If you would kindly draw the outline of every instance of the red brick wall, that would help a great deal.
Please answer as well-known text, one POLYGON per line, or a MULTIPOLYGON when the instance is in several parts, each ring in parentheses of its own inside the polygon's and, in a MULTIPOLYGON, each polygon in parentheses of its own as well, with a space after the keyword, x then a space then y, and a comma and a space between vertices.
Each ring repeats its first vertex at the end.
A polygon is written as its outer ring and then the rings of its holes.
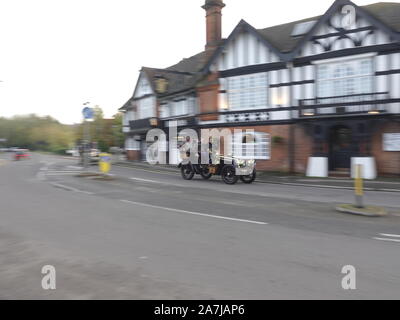
POLYGON ((372 140, 372 145, 371 149, 372 153, 376 160, 379 175, 395 175, 400 174, 400 152, 389 152, 383 151, 383 134, 388 133, 400 133, 400 123, 396 122, 391 122, 380 125, 373 135, 372 140))
MULTIPOLYGON (((197 88, 197 93, 199 101, 200 113, 210 113, 219 111, 219 89, 218 78, 218 74, 211 74, 207 76, 206 83, 201 87, 197 88)), ((201 120, 206 121, 216 120, 220 117, 217 115, 204 115, 206 116, 201 116, 201 120)))
POLYGON ((141 160, 141 156, 140 151, 132 150, 128 150, 127 153, 127 160, 132 161, 137 161, 141 160))
POLYGON ((307 134, 305 128, 301 125, 296 124, 295 127, 294 137, 295 141, 294 140, 295 158, 295 173, 305 173, 307 169, 308 160, 311 155, 312 157, 313 151, 313 138, 307 134))

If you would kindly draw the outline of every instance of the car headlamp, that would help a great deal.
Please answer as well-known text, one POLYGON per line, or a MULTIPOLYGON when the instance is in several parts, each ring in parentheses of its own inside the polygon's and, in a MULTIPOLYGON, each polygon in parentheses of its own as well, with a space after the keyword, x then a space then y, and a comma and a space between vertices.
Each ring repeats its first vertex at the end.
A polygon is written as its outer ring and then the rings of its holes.
POLYGON ((245 167, 246 165, 246 161, 244 160, 237 160, 236 162, 238 167, 241 168, 245 167))

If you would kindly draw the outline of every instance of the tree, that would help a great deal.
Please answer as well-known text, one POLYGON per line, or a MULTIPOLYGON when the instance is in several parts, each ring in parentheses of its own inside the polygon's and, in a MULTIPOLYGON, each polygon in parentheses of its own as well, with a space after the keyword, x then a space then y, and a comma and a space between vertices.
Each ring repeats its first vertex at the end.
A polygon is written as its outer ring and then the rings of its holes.
MULTIPOLYGON (((90 132, 91 141, 96 143, 98 148, 99 149, 104 152, 109 152, 110 147, 122 147, 124 142, 124 136, 122 130, 122 114, 118 113, 113 118, 109 119, 104 119, 104 114, 102 110, 98 105, 92 109, 94 109, 94 117, 93 121, 88 123, 90 132)), ((76 140, 78 144, 84 140, 84 128, 83 123, 76 128, 76 140)))
POLYGON ((64 125, 49 116, 45 117, 40 117, 34 114, 22 116, 16 116, 12 118, 0 118, 0 137, 7 139, 6 145, 9 147, 16 147, 25 148, 33 150, 38 150, 63 153, 72 146, 75 140, 74 130, 72 126, 64 125))

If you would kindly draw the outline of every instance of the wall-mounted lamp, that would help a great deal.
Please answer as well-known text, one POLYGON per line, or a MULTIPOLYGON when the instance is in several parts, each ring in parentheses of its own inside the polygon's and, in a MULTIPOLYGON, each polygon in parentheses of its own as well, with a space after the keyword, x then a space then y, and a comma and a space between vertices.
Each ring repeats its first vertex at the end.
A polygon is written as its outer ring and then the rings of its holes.
POLYGON ((272 92, 272 104, 279 107, 286 105, 288 105, 287 104, 289 100, 289 94, 287 89, 285 88, 273 88, 271 94, 272 92))
POLYGON ((225 111, 229 110, 229 105, 227 95, 226 93, 220 93, 219 96, 219 108, 221 111, 225 111))

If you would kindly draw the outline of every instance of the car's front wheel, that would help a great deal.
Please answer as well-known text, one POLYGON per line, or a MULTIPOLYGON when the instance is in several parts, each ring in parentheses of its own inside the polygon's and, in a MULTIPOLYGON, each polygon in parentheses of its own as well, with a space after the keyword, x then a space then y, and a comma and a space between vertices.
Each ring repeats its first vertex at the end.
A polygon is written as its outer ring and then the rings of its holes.
POLYGON ((225 166, 222 170, 221 175, 222 179, 225 183, 229 185, 233 185, 237 183, 239 179, 240 178, 236 175, 236 171, 234 166, 232 166, 228 165, 230 166, 225 166))
POLYGON ((242 182, 246 184, 250 184, 254 182, 255 181, 257 176, 256 171, 255 169, 253 172, 253 174, 246 176, 241 176, 240 178, 242 182))

